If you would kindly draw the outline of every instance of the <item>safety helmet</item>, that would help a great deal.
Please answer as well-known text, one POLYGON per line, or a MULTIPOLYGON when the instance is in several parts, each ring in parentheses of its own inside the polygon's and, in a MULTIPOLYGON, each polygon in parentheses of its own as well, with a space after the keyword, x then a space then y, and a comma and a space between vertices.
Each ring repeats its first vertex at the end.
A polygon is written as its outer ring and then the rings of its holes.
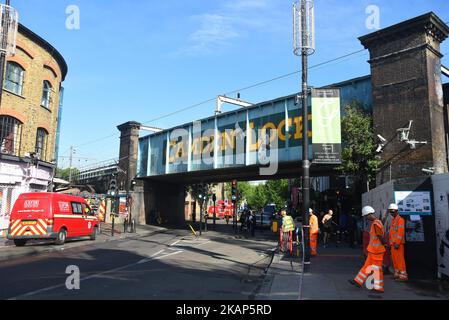
POLYGON ((370 206, 365 206, 362 210, 362 217, 364 217, 370 214, 374 214, 375 212, 374 208, 373 208, 370 206))
POLYGON ((388 209, 389 210, 393 210, 398 211, 399 209, 397 204, 394 203, 390 204, 390 205, 388 209))
POLYGON ((314 212, 313 209, 309 208, 309 213, 313 213, 314 212))

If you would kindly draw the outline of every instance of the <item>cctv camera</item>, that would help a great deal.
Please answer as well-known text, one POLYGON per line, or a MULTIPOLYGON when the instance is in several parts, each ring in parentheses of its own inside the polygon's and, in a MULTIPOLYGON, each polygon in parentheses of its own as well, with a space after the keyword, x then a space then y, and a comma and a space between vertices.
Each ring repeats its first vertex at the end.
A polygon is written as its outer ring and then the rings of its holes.
POLYGON ((388 141, 384 138, 384 137, 379 134, 377 136, 381 141, 382 142, 384 143, 388 141))
POLYGON ((383 151, 383 145, 379 145, 377 149, 376 148, 376 153, 382 153, 383 151))

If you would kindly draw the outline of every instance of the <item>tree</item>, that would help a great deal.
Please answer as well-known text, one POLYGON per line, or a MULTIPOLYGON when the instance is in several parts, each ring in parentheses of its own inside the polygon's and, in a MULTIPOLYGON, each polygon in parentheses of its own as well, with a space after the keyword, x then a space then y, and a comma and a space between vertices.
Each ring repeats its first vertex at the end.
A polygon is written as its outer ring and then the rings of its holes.
MULTIPOLYGON (((252 192, 253 192, 253 187, 249 182, 243 181, 245 182, 238 182, 237 185, 238 193, 239 197, 238 202, 241 202, 245 200, 248 201, 248 197, 250 197, 252 192)), ((232 197, 232 184, 228 182, 225 186, 225 190, 227 199, 231 199, 232 197)))
POLYGON ((377 170, 381 164, 381 160, 376 155, 376 150, 377 146, 373 128, 372 117, 364 112, 359 103, 355 101, 345 107, 345 115, 342 121, 342 138, 343 142, 342 159, 342 164, 337 169, 344 174, 359 177, 359 181, 362 185, 361 188, 366 189, 366 183, 375 180, 377 170))
POLYGON ((266 198, 265 185, 261 184, 261 185, 252 186, 252 188, 251 192, 247 198, 248 205, 251 209, 260 211, 267 202, 266 198))
POLYGON ((289 187, 288 180, 284 179, 278 180, 271 180, 266 183, 265 186, 266 199, 267 203, 275 203, 277 208, 283 208, 286 204, 289 198, 289 187))
POLYGON ((70 170, 72 174, 72 179, 73 181, 75 177, 77 177, 80 171, 76 168, 67 168, 63 169, 61 168, 57 168, 56 171, 56 177, 64 180, 69 181, 70 175, 70 170))

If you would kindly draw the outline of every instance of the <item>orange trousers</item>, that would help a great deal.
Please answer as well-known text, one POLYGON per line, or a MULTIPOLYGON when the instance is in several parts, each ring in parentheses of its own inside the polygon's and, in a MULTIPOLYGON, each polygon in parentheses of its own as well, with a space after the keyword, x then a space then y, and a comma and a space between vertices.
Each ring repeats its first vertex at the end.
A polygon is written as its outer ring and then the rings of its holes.
POLYGON ((391 255, 395 272, 394 273, 394 277, 399 279, 400 280, 404 281, 408 280, 408 275, 406 271, 405 255, 405 247, 402 243, 399 247, 399 249, 395 249, 394 246, 391 246, 391 255))
POLYGON ((310 249, 312 257, 317 255, 317 243, 318 233, 313 233, 315 234, 310 234, 310 249))
POLYGON ((354 280, 361 286, 367 281, 369 276, 373 274, 373 283, 367 283, 368 289, 373 289, 379 292, 384 292, 384 280, 382 266, 383 258, 384 254, 374 254, 368 252, 368 256, 364 265, 357 275, 354 280))

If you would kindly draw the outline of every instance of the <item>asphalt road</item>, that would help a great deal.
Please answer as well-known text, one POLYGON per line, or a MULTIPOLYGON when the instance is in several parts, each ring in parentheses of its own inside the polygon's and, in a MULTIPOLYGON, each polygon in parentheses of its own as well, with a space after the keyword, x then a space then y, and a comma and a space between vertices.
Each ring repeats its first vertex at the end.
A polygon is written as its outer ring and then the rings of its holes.
POLYGON ((161 299, 178 300, 243 300, 254 299, 264 279, 263 272, 271 262, 272 257, 271 250, 276 244, 267 237, 256 239, 238 239, 232 234, 209 232, 198 240, 186 231, 178 230, 137 238, 130 238, 117 241, 90 245, 47 253, 36 256, 16 259, 0 263, 0 299, 43 299, 82 300, 121 299, 157 300, 161 299), (67 290, 66 281, 70 274, 66 274, 67 266, 76 266, 80 272, 80 289, 67 290))

